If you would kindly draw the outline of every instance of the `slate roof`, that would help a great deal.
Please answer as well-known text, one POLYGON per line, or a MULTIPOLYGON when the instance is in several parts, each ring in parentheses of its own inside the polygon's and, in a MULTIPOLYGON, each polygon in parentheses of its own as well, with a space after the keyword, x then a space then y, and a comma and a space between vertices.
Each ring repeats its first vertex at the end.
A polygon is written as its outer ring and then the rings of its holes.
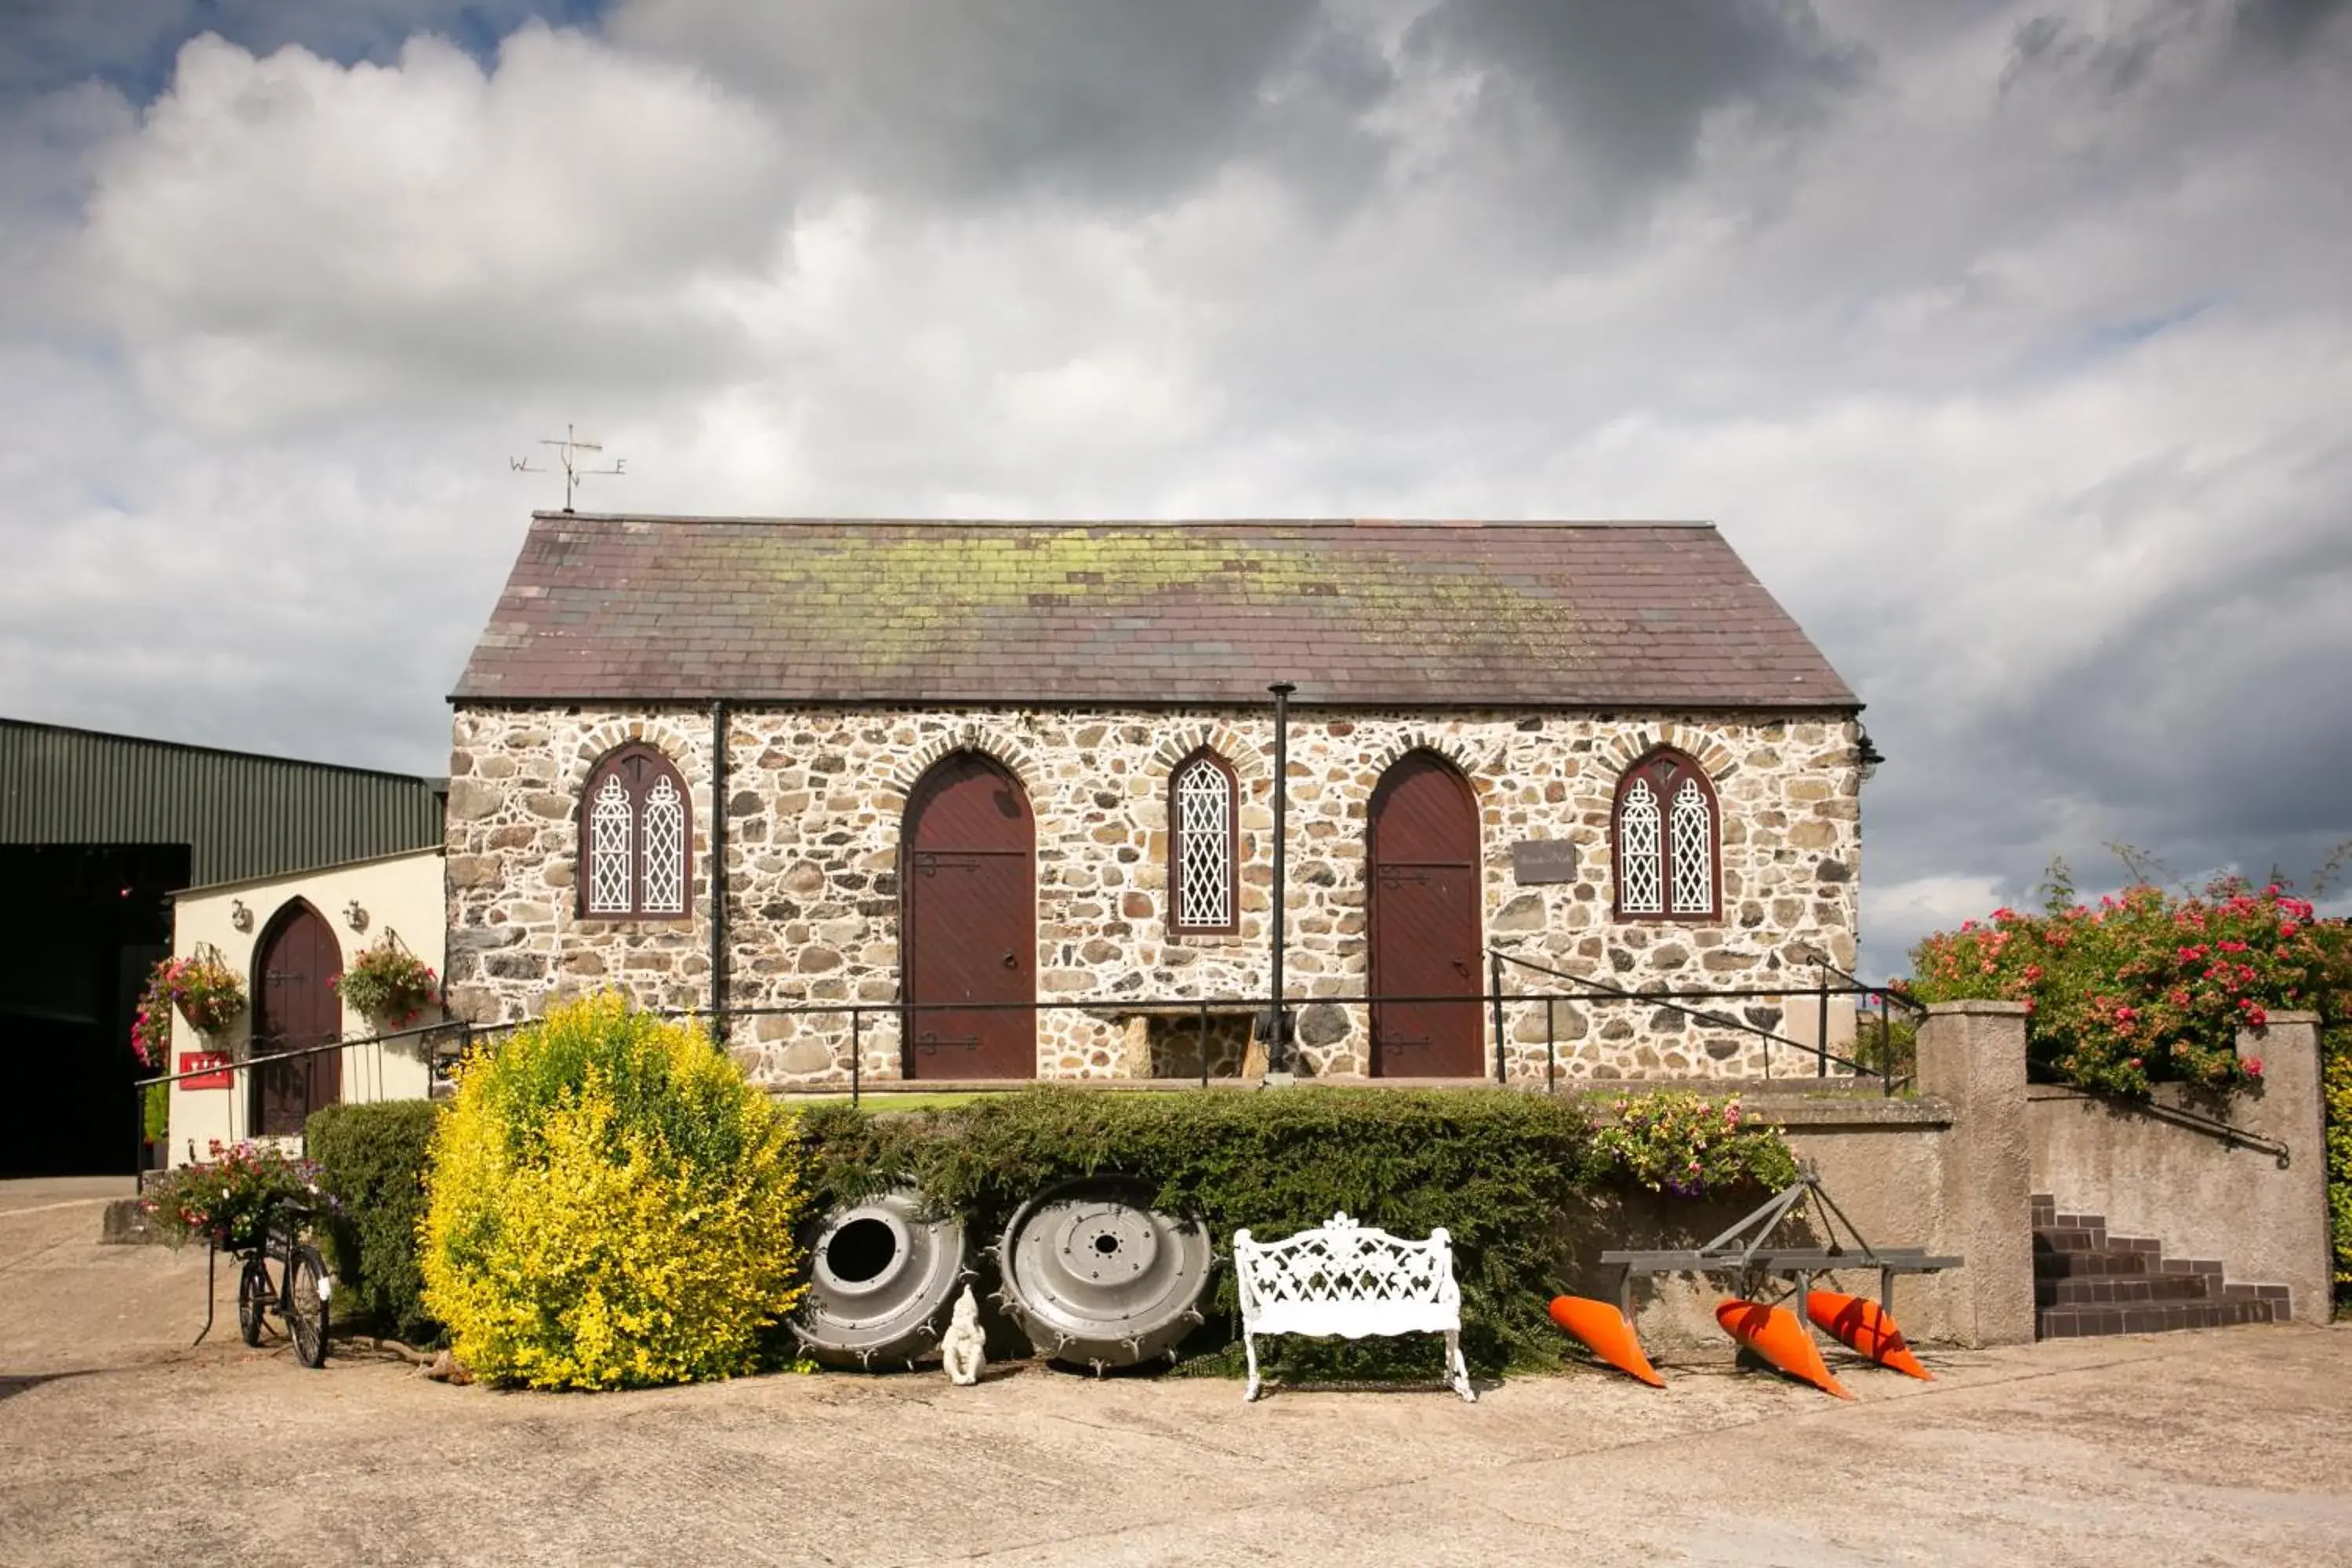
POLYGON ((1832 710, 1859 707, 1855 696, 1712 526, 1706 524, 1339 521, 1122 522, 689 519, 540 512, 452 700, 740 700, 1004 704, 1261 703, 1271 680, 1295 680, 1298 702, 1354 705, 1832 710))

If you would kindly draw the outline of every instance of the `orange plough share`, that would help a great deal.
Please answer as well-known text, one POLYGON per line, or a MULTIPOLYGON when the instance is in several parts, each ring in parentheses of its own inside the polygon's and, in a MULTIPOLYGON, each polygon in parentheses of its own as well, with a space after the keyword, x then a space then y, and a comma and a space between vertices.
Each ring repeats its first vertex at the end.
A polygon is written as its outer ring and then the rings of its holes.
POLYGON ((1807 1382, 1842 1399, 1854 1398, 1830 1372, 1804 1325, 1789 1310, 1736 1298, 1723 1302, 1717 1310, 1718 1323, 1739 1343, 1756 1352, 1783 1373, 1807 1382))
POLYGON ((1918 1362, 1892 1318, 1868 1299, 1842 1293, 1814 1290, 1807 1297, 1807 1311, 1811 1322, 1864 1357, 1921 1380, 1933 1380, 1933 1375, 1918 1362))
POLYGON ((1548 1313, 1559 1327, 1587 1347, 1599 1360, 1654 1387, 1664 1387, 1664 1383, 1643 1352, 1633 1331, 1619 1309, 1612 1303, 1564 1295, 1551 1300, 1548 1313))

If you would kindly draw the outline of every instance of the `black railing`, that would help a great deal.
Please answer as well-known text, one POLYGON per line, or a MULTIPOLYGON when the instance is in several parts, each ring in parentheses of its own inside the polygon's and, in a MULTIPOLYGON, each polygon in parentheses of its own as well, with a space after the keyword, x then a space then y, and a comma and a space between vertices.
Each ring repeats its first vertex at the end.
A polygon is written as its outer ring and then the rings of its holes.
MULTIPOLYGON (((1859 1078, 1876 1077, 1886 1094, 1896 1087, 1890 1052, 1882 1050, 1878 1069, 1827 1048, 1826 1000, 1836 995, 1875 998, 1884 1018, 1889 1006, 1923 1011, 1907 997, 1854 981, 1832 985, 1825 970, 1813 987, 1634 988, 1549 967, 1501 949, 1487 950, 1486 985, 1476 991, 1419 994, 1353 991, 1283 996, 1282 1009, 1454 1004, 1484 1011, 1492 1039, 1491 1080, 1503 1086, 1512 1082, 1510 1023, 1515 1009, 1539 1005, 1544 1021, 1543 1089, 1556 1093, 1561 1079, 1558 1024, 1560 1006, 1647 1005, 1669 1010, 1708 1028, 1732 1031, 1764 1040, 1765 1079, 1773 1079, 1774 1047, 1798 1051, 1825 1078, 1833 1067, 1859 1078), (1790 1037, 1712 1004, 1820 995, 1824 1028, 1813 1043, 1790 1037), (1520 972, 1552 984, 1525 990, 1506 990, 1507 978, 1520 972)), ((868 1026, 887 1020, 899 1024, 901 1076, 889 1080, 895 1087, 922 1084, 912 1073, 913 1024, 926 1013, 1083 1013, 1192 1019, 1199 1059, 1196 1073, 1145 1081, 1211 1088, 1217 1079, 1211 1038, 1217 1022, 1246 1017, 1253 1041, 1273 1045, 1276 999, 1270 994, 1204 996, 1114 995, 1068 999, 988 1002, 829 1001, 727 1007, 715 1014, 687 1008, 657 1009, 668 1017, 709 1016, 721 1029, 761 1017, 836 1018, 847 1022, 848 1094, 854 1105, 866 1097, 865 1047, 868 1026)), ((246 1051, 225 1062, 137 1079, 141 1151, 144 1147, 143 1100, 149 1086, 231 1074, 231 1092, 250 1098, 251 1076, 328 1052, 366 1051, 374 1058, 367 1089, 343 1100, 383 1099, 384 1048, 407 1041, 422 1046, 429 1082, 436 1082, 479 1041, 516 1029, 518 1022, 486 1025, 447 1021, 281 1051, 246 1051)), ((960 1091, 1016 1090, 1041 1081, 1025 1077, 997 1079, 944 1079, 960 1091)), ((1244 1082, 1239 1061, 1227 1081, 1244 1082)))
MULTIPOLYGON (((135 1080, 131 1087, 138 1113, 133 1173, 135 1184, 142 1173, 145 1144, 145 1097, 150 1087, 229 1075, 231 1101, 247 1106, 247 1121, 251 1122, 254 1077, 331 1053, 360 1052, 368 1068, 362 1075, 365 1081, 356 1095, 346 1086, 337 1098, 339 1102, 364 1102, 397 1097, 383 1095, 385 1047, 406 1041, 423 1042, 428 1079, 436 1062, 461 1057, 476 1039, 511 1030, 515 1025, 478 1026, 456 1019, 371 1036, 341 1038, 288 1049, 270 1049, 267 1045, 227 1055, 228 1059, 180 1071, 153 1075, 135 1080), (455 1041, 453 1048, 441 1049, 441 1041, 455 1041)), ((245 1137, 266 1136, 249 1128, 245 1137)))
MULTIPOLYGON (((1914 1015, 1926 1012, 1922 1005, 1886 987, 1873 987, 1824 963, 1817 966, 1815 984, 1726 988, 1662 987, 1629 988, 1589 975, 1573 974, 1498 949, 1489 949, 1490 967, 1498 979, 1507 964, 1577 988, 1558 999, 1582 1003, 1646 1005, 1664 1008, 1706 1026, 1745 1034, 1766 1041, 1763 1058, 1766 1080, 1773 1079, 1773 1046, 1787 1047, 1812 1058, 1817 1077, 1827 1078, 1833 1065, 1859 1077, 1877 1077, 1884 1094, 1892 1095, 1899 1083, 1908 1080, 1894 1072, 1889 1009, 1898 1005, 1914 1015), (1877 1068, 1828 1049, 1830 1005, 1832 997, 1875 998, 1882 1013, 1882 1043, 1877 1068), (1749 1001, 1810 995, 1818 997, 1818 1032, 1814 1042, 1795 1039, 1727 1010, 1689 1006, 1686 1003, 1749 1001), (1832 985, 1828 977, 1838 973, 1845 983, 1832 985)), ((1555 1053, 1553 1025, 1547 1023, 1547 1060, 1555 1053)), ((1501 1007, 1498 994, 1496 1012, 1499 1053, 1501 1007)))

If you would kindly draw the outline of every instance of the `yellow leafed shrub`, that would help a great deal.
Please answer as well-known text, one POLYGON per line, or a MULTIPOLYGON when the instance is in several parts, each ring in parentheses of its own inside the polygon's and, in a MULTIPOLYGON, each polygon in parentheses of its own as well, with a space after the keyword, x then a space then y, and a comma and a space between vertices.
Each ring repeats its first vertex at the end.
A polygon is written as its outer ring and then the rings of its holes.
POLYGON ((425 1309, 446 1327, 457 1358, 478 1378, 544 1388, 614 1388, 725 1377, 752 1369, 761 1331, 793 1310, 800 1292, 793 1228, 805 1202, 790 1118, 757 1091, 699 1027, 664 1021, 607 994, 567 1005, 478 1053, 463 1071, 455 1102, 434 1133, 421 1237, 425 1309))

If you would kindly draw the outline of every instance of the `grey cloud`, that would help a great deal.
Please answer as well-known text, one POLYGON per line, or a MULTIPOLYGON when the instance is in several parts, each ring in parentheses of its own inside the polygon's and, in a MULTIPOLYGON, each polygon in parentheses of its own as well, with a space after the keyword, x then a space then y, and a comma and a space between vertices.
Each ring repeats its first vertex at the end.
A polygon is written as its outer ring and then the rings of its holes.
POLYGON ((1580 162, 1614 184, 1639 187, 1664 182, 1688 169, 1706 117, 1729 106, 1747 109, 1767 123, 1801 122, 1816 115, 1860 79, 1868 63, 1864 50, 1832 36, 1805 0, 1608 0, 1566 5, 1552 0, 1446 0, 1413 26, 1411 43, 1418 50, 1486 72, 1510 110, 1529 116, 1570 145, 1580 162))
POLYGON ((2178 60, 2185 76, 2202 84, 2246 66, 2261 71, 2300 66, 2331 56, 2341 58, 2352 33, 2343 23, 2352 13, 2352 0, 2146 0, 2091 22, 2056 12, 2034 16, 2015 26, 2002 89, 2037 79, 2049 79, 2082 90, 2121 97, 2147 86, 2164 64, 2178 60))
POLYGON ((181 43, 206 30, 259 54, 293 45, 342 62, 388 62, 406 38, 421 31, 439 35, 487 59, 499 40, 533 16, 562 24, 593 20, 598 0, 0 0, 0 96, 45 91, 94 78, 142 102, 163 82, 181 43))
POLYGON ((2234 31, 2247 48, 2281 59, 2293 60, 2322 44, 2343 45, 2347 39, 2343 19, 2352 15, 2352 0, 2241 0, 2233 17, 2234 31))
POLYGON ((683 57, 765 105, 808 144, 807 177, 815 184, 866 184, 960 205, 1030 190, 1122 205, 1155 200, 1198 179, 1229 157, 1256 152, 1268 121, 1260 92, 1279 76, 1307 77, 1341 110, 1367 89, 1364 58, 1333 46, 1314 0, 1188 0, 1183 4, 1104 4, 1097 0, 977 0, 944 6, 916 0, 810 0, 789 5, 745 6, 730 0, 635 0, 609 20, 615 37, 683 57))
MULTIPOLYGON (((664 511, 1714 515, 1862 691, 1890 761, 1866 793, 1865 893, 1937 882, 1945 898, 2022 897, 2053 850, 2107 878, 2106 837, 2143 843, 2189 875, 2227 861, 2305 871, 2351 829, 2352 716, 2341 696, 2352 468, 2332 416, 2352 384, 2352 205, 2334 163, 2352 128, 2333 11, 2129 5, 2036 32, 2032 6, 1796 5, 1538 6, 1471 0, 1392 5, 749 5, 633 0, 601 40, 537 43, 543 89, 417 129, 432 94, 313 72, 345 138, 306 184, 266 153, 313 145, 297 121, 254 145, 190 140, 103 93, 56 109, 0 156, 0 267, 27 223, 95 226, 115 249, 112 359, 0 314, 0 414, 24 437, 0 461, 14 503, 0 526, 0 710, 428 771, 446 753, 445 692, 547 481, 508 476, 503 459, 575 417, 631 462, 588 502, 664 511), (617 163, 655 138, 625 89, 662 63, 726 112, 672 136, 673 154, 556 187, 599 119, 628 124, 617 163), (92 215, 38 135, 120 153, 103 165, 123 205, 92 215), (490 177, 451 160, 445 201, 404 206, 419 144, 508 154, 490 177), (2030 642, 2004 683, 1978 678, 1988 662, 2030 642), (299 417, 255 417, 282 387, 299 417)), ((1917 932, 1917 900, 1865 932, 1875 973, 1917 932)))

